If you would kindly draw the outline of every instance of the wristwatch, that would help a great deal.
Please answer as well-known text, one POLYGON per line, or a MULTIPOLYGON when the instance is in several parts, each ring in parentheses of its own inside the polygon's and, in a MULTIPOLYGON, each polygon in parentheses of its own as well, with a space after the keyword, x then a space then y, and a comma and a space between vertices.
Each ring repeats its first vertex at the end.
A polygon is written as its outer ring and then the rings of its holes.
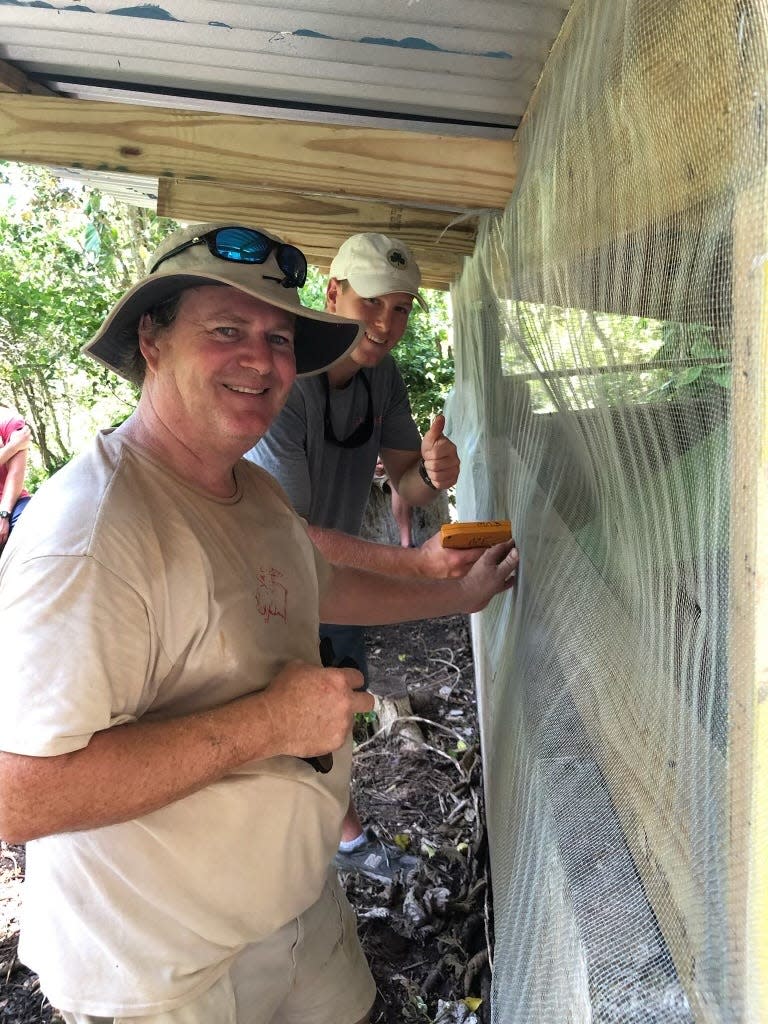
POLYGON ((438 490, 430 478, 423 458, 421 458, 418 465, 418 471, 421 478, 428 487, 434 490, 438 490))
POLYGON ((11 512, 9 511, 4 510, 0 510, 0 519, 10 519, 11 517, 11 512))

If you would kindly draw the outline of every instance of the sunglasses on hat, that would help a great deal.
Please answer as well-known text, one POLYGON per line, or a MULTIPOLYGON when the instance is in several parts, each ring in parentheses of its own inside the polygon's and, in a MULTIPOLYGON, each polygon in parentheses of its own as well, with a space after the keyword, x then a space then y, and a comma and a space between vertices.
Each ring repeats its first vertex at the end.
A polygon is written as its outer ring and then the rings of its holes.
POLYGON ((303 253, 294 246, 276 241, 258 230, 236 226, 218 228, 184 242, 159 258, 151 267, 150 274, 155 272, 163 262, 198 244, 205 244, 213 256, 228 262, 253 265, 264 264, 273 251, 280 269, 285 276, 280 283, 287 288, 301 288, 307 280, 307 260, 303 253))

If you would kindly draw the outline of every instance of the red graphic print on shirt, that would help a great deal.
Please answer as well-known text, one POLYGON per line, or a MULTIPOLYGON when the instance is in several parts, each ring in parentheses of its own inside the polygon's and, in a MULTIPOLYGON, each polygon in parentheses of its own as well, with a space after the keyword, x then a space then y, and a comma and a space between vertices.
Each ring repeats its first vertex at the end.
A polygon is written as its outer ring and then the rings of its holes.
POLYGON ((257 587, 255 595, 259 612, 264 619, 267 624, 274 615, 287 621, 287 590, 279 581, 283 574, 274 568, 260 570, 257 579, 257 587))

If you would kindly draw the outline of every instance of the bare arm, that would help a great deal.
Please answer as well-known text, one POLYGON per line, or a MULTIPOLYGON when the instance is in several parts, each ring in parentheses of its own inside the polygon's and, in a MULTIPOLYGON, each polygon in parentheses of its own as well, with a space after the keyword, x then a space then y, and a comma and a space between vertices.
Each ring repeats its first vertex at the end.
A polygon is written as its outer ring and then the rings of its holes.
POLYGON ((25 425, 15 430, 10 434, 8 442, 0 448, 0 465, 4 464, 15 455, 19 452, 28 449, 31 439, 31 432, 29 427, 25 425))
POLYGON ((440 493, 438 489, 430 488, 422 479, 419 473, 419 465, 422 455, 417 451, 407 451, 391 449, 384 449, 381 453, 381 458, 390 480, 391 485, 404 500, 412 506, 425 507, 430 505, 436 500, 440 493))
POLYGON ((95 734, 85 748, 64 755, 37 757, 0 752, 0 833, 8 842, 19 843, 50 834, 109 825, 136 818, 202 789, 245 763, 278 755, 313 756, 337 749, 346 741, 354 713, 372 710, 372 696, 354 688, 361 686, 361 674, 351 669, 323 669, 295 660, 284 667, 266 690, 243 697, 214 709, 162 722, 142 722, 110 728, 95 734))
MULTIPOLYGON (((22 490, 26 471, 26 450, 20 450, 10 459, 7 465, 7 473, 0 497, 0 510, 12 512, 22 490)), ((0 551, 4 548, 10 534, 10 520, 4 516, 0 521, 0 551)))
POLYGON ((7 465, 7 473, 0 499, 0 510, 12 511, 23 488, 27 462, 27 450, 20 450, 9 461, 7 465))
POLYGON ((407 579, 444 579, 464 576, 481 554, 483 549, 468 549, 462 550, 442 548, 439 533, 431 538, 421 547, 412 549, 369 541, 352 535, 325 528, 308 526, 308 534, 327 560, 333 564, 346 565, 407 579))
POLYGON ((321 601, 321 620, 328 622, 355 625, 384 624, 461 613, 470 613, 483 609, 493 596, 512 587, 519 559, 513 540, 493 547, 483 552, 466 576, 456 580, 404 580, 342 565, 334 565, 332 581, 321 601))

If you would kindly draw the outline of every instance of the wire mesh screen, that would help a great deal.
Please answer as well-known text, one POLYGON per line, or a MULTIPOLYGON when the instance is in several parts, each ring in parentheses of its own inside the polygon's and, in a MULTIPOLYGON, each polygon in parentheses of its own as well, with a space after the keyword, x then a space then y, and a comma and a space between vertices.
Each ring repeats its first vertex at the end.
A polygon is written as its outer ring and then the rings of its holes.
POLYGON ((768 0, 575 0, 519 133, 520 173, 508 210, 481 223, 477 248, 453 291, 457 379, 448 423, 463 456, 457 508, 462 519, 510 517, 523 559, 517 590, 474 619, 475 645, 485 755, 495 914, 493 1022, 612 1022, 768 1022, 768 948, 765 725, 768 683, 758 612, 765 609, 765 378, 766 124, 768 0))

